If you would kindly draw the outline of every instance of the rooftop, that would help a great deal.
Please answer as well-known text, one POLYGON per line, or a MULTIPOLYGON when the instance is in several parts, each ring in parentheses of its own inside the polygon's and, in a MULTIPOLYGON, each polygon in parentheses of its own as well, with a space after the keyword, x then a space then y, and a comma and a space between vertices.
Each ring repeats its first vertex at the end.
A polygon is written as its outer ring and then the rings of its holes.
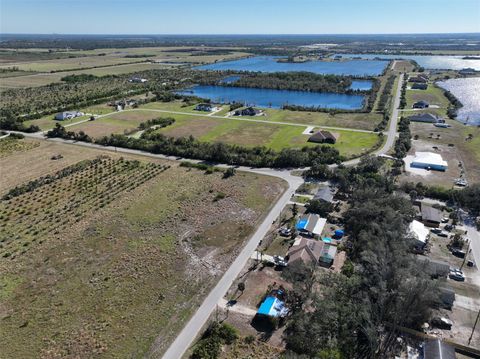
POLYGON ((412 163, 416 163, 429 164, 437 166, 443 166, 448 167, 448 162, 444 161, 441 155, 436 153, 428 152, 416 152, 413 160, 412 163))

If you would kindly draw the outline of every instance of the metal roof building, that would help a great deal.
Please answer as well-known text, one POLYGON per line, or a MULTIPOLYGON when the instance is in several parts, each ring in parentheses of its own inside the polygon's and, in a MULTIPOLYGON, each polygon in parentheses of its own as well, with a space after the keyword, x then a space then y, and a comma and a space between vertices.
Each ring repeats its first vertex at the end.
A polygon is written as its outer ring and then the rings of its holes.
POLYGON ((431 170, 446 171, 448 167, 448 162, 444 161, 440 154, 429 152, 416 152, 413 160, 410 165, 411 167, 428 169, 431 170))

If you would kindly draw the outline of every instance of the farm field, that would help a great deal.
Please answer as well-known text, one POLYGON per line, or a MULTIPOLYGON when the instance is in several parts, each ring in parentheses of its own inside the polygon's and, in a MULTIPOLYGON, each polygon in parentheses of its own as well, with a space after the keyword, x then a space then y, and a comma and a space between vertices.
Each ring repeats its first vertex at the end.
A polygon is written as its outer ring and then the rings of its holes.
POLYGON ((23 141, 10 137, 0 139, 0 159, 14 153, 19 152, 27 151, 38 146, 39 146, 39 142, 33 141, 23 141))
MULTIPOLYGON (((69 147, 83 153, 89 160, 75 163, 68 171, 63 167, 45 180, 11 193, 11 199, 0 201, 1 225, 16 236, 3 237, 0 260, 0 311, 2 334, 0 342, 5 357, 35 358, 40 357, 144 357, 153 347, 161 354, 223 272, 267 209, 284 190, 285 184, 279 179, 239 172, 234 176, 223 180, 221 171, 208 175, 201 171, 183 167, 171 162, 156 160, 148 161, 132 156, 121 157, 116 155, 97 157, 98 151, 73 146, 54 144, 59 147, 69 147)), ((24 183, 20 174, 15 185, 24 183)))
MULTIPOLYGON (((70 127, 69 130, 76 131, 83 131, 92 137, 97 138, 114 133, 132 133, 139 124, 153 118, 162 117, 172 117, 176 120, 174 124, 156 131, 172 137, 187 137, 191 135, 201 141, 216 142, 222 142, 250 147, 257 146, 265 146, 277 150, 285 148, 299 148, 305 146, 314 146, 315 144, 307 142, 309 136, 302 134, 306 127, 263 122, 253 122, 230 118, 220 118, 205 116, 190 116, 185 114, 162 113, 144 110, 132 110, 113 114, 99 119, 70 127)), ((334 130, 339 138, 334 146, 346 157, 356 156, 369 151, 378 141, 378 135, 374 133, 355 132, 346 130, 334 130)), ((263 116, 257 119, 263 120, 263 116)))
POLYGON ((31 87, 45 86, 51 83, 61 82, 61 78, 75 74, 89 74, 97 76, 116 75, 131 73, 148 70, 169 68, 175 65, 143 63, 131 64, 96 68, 81 70, 56 72, 54 73, 39 73, 28 75, 29 74, 14 76, 0 78, 0 89, 31 87))

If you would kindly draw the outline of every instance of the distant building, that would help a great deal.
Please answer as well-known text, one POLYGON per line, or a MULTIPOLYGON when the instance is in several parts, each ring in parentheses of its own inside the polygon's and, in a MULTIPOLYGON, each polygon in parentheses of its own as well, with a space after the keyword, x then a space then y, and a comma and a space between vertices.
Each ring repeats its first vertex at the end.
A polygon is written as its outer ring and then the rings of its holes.
POLYGON ((305 264, 309 264, 311 263, 329 266, 333 263, 337 249, 336 245, 328 241, 304 238, 305 237, 297 237, 294 243, 287 253, 288 263, 292 263, 297 261, 301 261, 305 264))
POLYGON ((448 163, 442 159, 441 155, 436 153, 428 152, 416 152, 413 160, 409 166, 416 168, 421 168, 429 170, 446 171, 448 168, 448 163))
POLYGON ((429 107, 429 103, 425 101, 422 100, 422 101, 415 102, 412 107, 413 107, 413 108, 424 109, 429 107))
POLYGON ((416 76, 415 77, 411 77, 407 80, 410 82, 415 83, 427 83, 428 81, 428 77, 424 76, 416 76))
POLYGON ((55 120, 64 121, 62 120, 66 120, 85 115, 81 112, 73 111, 64 111, 66 112, 61 112, 56 114, 55 116, 55 120))
POLYGON ((195 106, 197 107, 193 108, 197 111, 201 111, 210 112, 213 110, 213 105, 206 103, 202 103, 195 106))
POLYGON ((430 227, 439 227, 440 224, 443 218, 443 213, 442 211, 427 204, 423 203, 421 205, 420 214, 422 222, 426 225, 430 227))
POLYGON ((133 77, 129 79, 129 82, 134 83, 144 83, 148 81, 147 79, 139 77, 140 76, 133 76, 133 77))
POLYGON ((408 117, 408 119, 412 122, 420 122, 431 123, 444 122, 444 120, 431 113, 423 113, 419 114, 416 114, 408 117))
POLYGON ((308 140, 308 142, 319 143, 326 143, 335 144, 336 142, 336 138, 331 132, 327 131, 320 130, 311 136, 308 140))
POLYGON ((474 75, 478 72, 475 69, 471 68, 463 68, 465 69, 461 69, 459 72, 460 75, 474 75))
POLYGON ((424 351, 423 356, 424 359, 456 359, 455 348, 439 339, 429 339, 424 343, 423 350, 424 351))
POLYGON ((326 219, 321 217, 317 214, 307 214, 300 217, 296 225, 296 229, 301 233, 309 236, 318 238, 321 234, 326 223, 326 219))
POLYGON ((415 83, 411 86, 412 89, 421 90, 426 90, 428 88, 428 84, 426 83, 417 83, 419 82, 415 83))
POLYGON ((243 109, 235 110, 234 115, 235 116, 256 116, 261 114, 263 112, 260 110, 256 109, 252 107, 250 107, 243 109))

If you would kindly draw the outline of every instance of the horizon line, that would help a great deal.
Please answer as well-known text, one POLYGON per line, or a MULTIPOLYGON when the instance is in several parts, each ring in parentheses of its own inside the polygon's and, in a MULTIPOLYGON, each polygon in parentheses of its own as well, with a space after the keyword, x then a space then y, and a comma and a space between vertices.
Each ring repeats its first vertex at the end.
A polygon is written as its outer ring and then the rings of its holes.
POLYGON ((358 36, 367 35, 464 35, 473 35, 477 34, 480 35, 480 31, 476 32, 408 32, 400 33, 402 32, 394 33, 40 33, 0 32, 0 36, 4 35, 77 35, 111 36, 131 36, 135 35, 158 36, 328 36, 335 35, 339 36, 348 35, 358 36))

